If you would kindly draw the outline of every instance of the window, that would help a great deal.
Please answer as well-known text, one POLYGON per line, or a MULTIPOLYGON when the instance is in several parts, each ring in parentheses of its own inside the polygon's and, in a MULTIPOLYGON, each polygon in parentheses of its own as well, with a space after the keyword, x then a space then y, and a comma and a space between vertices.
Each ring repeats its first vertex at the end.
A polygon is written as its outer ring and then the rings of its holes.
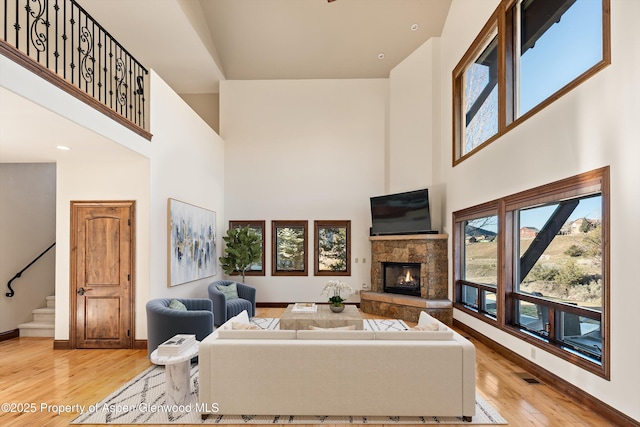
POLYGON ((457 213, 456 230, 456 235, 460 236, 460 240, 454 249, 454 259, 458 260, 455 277, 460 289, 455 300, 479 316, 485 316, 491 319, 496 320, 498 272, 498 221, 496 204, 495 203, 457 213))
MULTIPOLYGON (((239 220, 233 220, 229 222, 229 227, 233 228, 250 226, 261 238, 261 246, 262 250, 261 259, 258 263, 252 265, 245 273, 246 276, 264 276, 265 272, 264 268, 265 262, 265 221, 263 220, 249 221, 239 220)), ((233 274, 239 274, 238 272, 233 274)))
POLYGON ((454 104, 454 165, 463 160, 572 89, 610 63, 609 0, 503 0, 453 72, 454 104))
POLYGON ((307 227, 308 221, 272 221, 272 276, 305 276, 308 274, 307 257, 307 227))
POLYGON ((601 376, 608 378, 608 293, 608 167, 503 198, 487 204, 454 213, 454 253, 455 307, 468 313, 601 376), (498 268, 501 259, 505 259, 504 268, 498 268))
POLYGON ((350 220, 340 221, 325 220, 327 221, 314 221, 315 238, 314 242, 314 275, 319 276, 349 276, 351 260, 350 255, 350 220))

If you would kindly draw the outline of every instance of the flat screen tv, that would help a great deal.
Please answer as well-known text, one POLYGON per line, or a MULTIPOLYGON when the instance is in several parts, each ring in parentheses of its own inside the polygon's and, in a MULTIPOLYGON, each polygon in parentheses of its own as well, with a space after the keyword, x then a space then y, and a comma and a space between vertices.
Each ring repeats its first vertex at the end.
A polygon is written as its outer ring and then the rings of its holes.
POLYGON ((428 188, 419 190, 373 197, 370 198, 372 223, 370 234, 374 236, 381 235, 424 234, 437 233, 431 229, 431 225, 429 205, 428 188))

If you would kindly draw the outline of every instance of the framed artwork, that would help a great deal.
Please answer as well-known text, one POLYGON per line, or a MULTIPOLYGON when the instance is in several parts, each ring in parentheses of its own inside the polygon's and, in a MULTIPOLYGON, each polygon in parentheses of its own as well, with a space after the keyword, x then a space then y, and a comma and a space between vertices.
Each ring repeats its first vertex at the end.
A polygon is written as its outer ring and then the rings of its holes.
POLYGON ((173 199, 168 199, 168 206, 168 285, 171 287, 215 275, 217 268, 216 213, 212 211, 173 199))
POLYGON ((314 275, 319 276, 349 276, 351 263, 350 250, 350 220, 318 220, 314 222, 314 275))
MULTIPOLYGON (((264 268, 265 264, 265 221, 263 220, 248 221, 242 220, 229 221, 229 228, 233 228, 250 226, 261 238, 261 243, 262 253, 260 262, 252 265, 249 270, 245 272, 245 276, 264 276, 265 272, 264 268)), ((239 272, 235 272, 234 275, 239 274, 239 272)))
POLYGON ((308 221, 272 221, 272 276, 304 276, 308 275, 307 259, 307 229, 308 221))

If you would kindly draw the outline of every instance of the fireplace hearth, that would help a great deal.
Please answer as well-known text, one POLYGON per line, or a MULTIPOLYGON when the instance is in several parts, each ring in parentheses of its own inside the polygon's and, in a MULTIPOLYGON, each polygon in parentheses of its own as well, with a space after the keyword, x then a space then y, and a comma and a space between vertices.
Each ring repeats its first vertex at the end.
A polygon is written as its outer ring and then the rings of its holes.
POLYGON ((407 295, 420 297, 420 263, 407 263, 385 262, 383 265, 383 291, 389 293, 407 295))

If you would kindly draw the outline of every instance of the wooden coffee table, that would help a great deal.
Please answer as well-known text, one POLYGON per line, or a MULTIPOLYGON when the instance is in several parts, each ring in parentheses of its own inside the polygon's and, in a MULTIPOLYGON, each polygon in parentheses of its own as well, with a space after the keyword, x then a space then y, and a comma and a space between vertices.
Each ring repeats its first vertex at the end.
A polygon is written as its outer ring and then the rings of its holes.
POLYGON ((292 309, 295 305, 290 303, 280 318, 280 329, 285 330, 307 330, 311 326, 323 328, 329 328, 355 325, 355 329, 359 330, 363 330, 363 322, 361 314, 355 305, 346 305, 344 310, 340 313, 335 313, 330 310, 329 305, 319 305, 316 313, 292 313, 292 309))

